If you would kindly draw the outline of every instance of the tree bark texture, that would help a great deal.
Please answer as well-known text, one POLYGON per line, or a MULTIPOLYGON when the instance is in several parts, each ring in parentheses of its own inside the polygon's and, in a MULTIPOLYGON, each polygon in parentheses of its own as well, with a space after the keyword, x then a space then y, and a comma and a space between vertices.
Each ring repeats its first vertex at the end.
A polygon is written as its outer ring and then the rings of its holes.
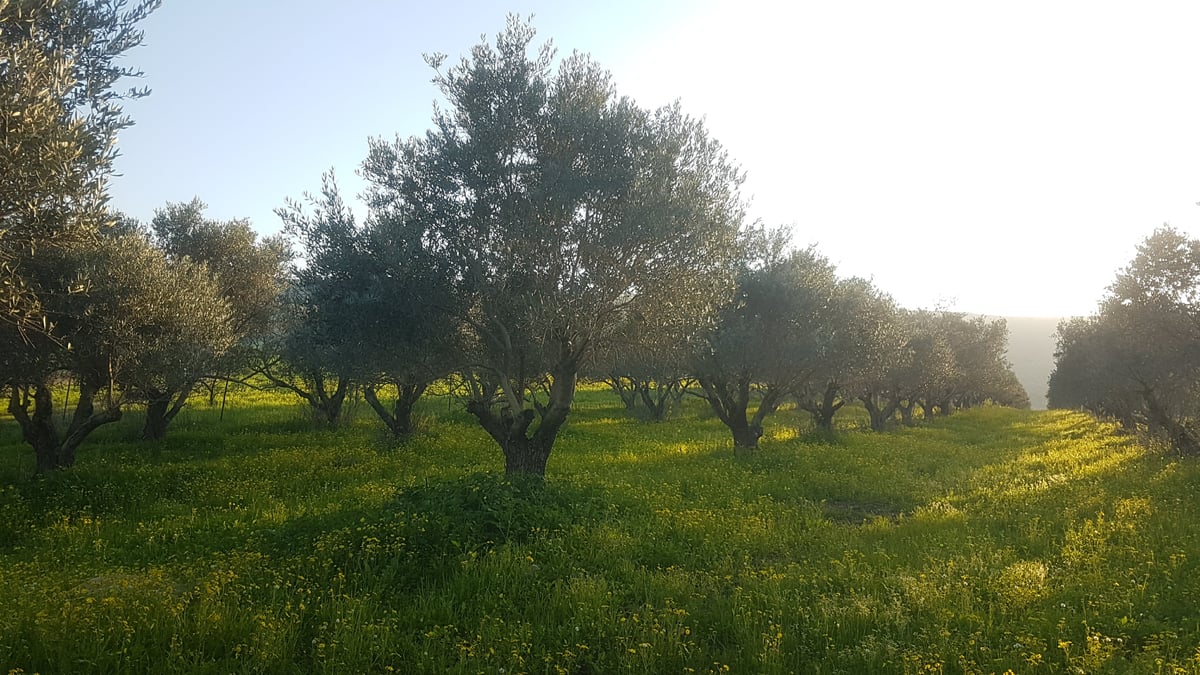
POLYGON ((166 436, 167 428, 186 404, 187 400, 196 384, 190 384, 177 391, 153 392, 148 396, 146 416, 141 436, 142 440, 155 441, 160 440, 166 436))
POLYGON ((412 384, 396 383, 397 397, 390 411, 383 405, 379 398, 376 386, 368 386, 363 389, 364 398, 394 437, 399 439, 406 438, 412 434, 413 430, 412 414, 415 405, 427 388, 428 383, 412 384))
POLYGON ((519 474, 537 477, 544 477, 551 452, 558 433, 567 420, 576 390, 578 366, 572 361, 560 364, 551 369, 551 383, 549 389, 549 402, 540 408, 540 422, 534 430, 530 430, 539 413, 531 409, 514 409, 513 403, 520 405, 520 401, 508 401, 498 410, 484 400, 473 400, 468 403, 467 410, 475 416, 485 430, 500 446, 505 457, 506 474, 511 476, 519 474))
POLYGON ((800 402, 800 407, 809 412, 817 429, 825 433, 833 432, 833 420, 836 413, 844 404, 845 400, 839 400, 838 393, 838 387, 836 383, 830 382, 824 390, 820 399, 800 402))
POLYGON ((37 473, 43 474, 72 466, 75 461, 77 448, 90 433, 100 426, 119 420, 121 416, 120 408, 108 408, 97 413, 93 407, 97 388, 85 382, 80 384, 76 408, 65 434, 60 434, 54 421, 52 392, 47 384, 40 382, 30 386, 33 390, 31 398, 28 390, 15 386, 10 387, 9 411, 20 426, 23 438, 35 451, 37 473))
POLYGON ((765 392, 757 410, 752 417, 748 417, 751 387, 749 378, 744 377, 733 381, 715 378, 701 378, 700 383, 705 398, 716 415, 729 428, 733 438, 735 455, 757 450, 759 440, 763 434, 763 423, 766 417, 777 409, 783 397, 782 392, 773 389, 765 392))

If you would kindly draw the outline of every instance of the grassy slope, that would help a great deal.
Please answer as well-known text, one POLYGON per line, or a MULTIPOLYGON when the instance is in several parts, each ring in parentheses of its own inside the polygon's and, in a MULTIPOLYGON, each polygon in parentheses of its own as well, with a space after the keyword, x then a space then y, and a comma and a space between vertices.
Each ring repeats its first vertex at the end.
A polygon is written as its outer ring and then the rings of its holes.
POLYGON ((1197 465, 1143 450, 1082 415, 986 409, 883 435, 848 430, 833 444, 795 436, 796 417, 780 415, 757 458, 735 460, 719 423, 696 415, 656 426, 626 419, 605 393, 586 391, 552 459, 546 488, 499 483, 500 455, 463 414, 431 401, 427 434, 401 450, 381 444, 369 418, 340 433, 309 432, 293 406, 244 398, 221 425, 212 411, 193 409, 158 451, 122 440, 136 433, 136 418, 102 432, 75 469, 38 482, 17 479, 33 465, 10 421, 0 425, 0 667, 44 672, 565 672, 1054 672, 1073 666, 1085 672, 1197 672, 1200 640, 1197 465))

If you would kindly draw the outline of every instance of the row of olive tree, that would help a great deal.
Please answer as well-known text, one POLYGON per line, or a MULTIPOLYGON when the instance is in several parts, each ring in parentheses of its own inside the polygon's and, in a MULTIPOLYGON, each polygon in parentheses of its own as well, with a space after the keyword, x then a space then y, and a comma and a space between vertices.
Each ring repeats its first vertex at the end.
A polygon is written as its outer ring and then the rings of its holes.
POLYGON ((394 434, 409 433, 412 405, 430 383, 453 372, 469 411, 502 449, 508 473, 542 475, 574 399, 577 381, 605 361, 634 363, 619 376, 644 403, 662 412, 692 378, 743 448, 755 446, 764 416, 792 397, 827 424, 845 398, 863 399, 878 427, 905 401, 920 402, 930 410, 1009 396, 1017 404, 1023 395, 1003 360, 1005 327, 945 314, 908 316, 864 280, 838 280, 830 263, 810 249, 786 254, 779 236, 743 228, 742 174, 700 123, 673 105, 649 111, 616 93, 609 74, 585 56, 573 53, 554 68, 550 44, 533 50, 534 30, 513 17, 508 28, 446 71, 442 55, 427 57, 446 105, 435 113, 432 130, 412 139, 374 140, 360 173, 368 182, 366 220, 357 223, 329 174, 320 193, 278 211, 305 256, 259 370, 278 386, 296 391, 326 423, 337 423, 347 392, 357 385, 394 434), (921 362, 919 322, 930 322, 928 348, 946 351, 924 361, 945 369, 902 391, 894 381, 921 362), (396 388, 396 404, 388 410, 378 394, 385 385, 396 388))
MULTIPOLYGON (((130 124, 121 111, 121 99, 143 96, 145 91, 115 92, 116 81, 139 73, 115 65, 119 56, 142 39, 135 25, 159 3, 145 0, 126 10, 123 3, 35 0, 28 2, 0 2, 0 99, 4 102, 0 138, 0 287, 4 303, 0 331, 0 375, 9 395, 8 409, 19 423, 25 440, 35 448, 40 472, 71 464, 76 448, 91 431, 120 417, 121 392, 112 383, 129 372, 146 343, 174 339, 168 334, 146 336, 148 327, 170 321, 143 292, 156 281, 187 293, 191 269, 173 275, 143 255, 146 251, 121 245, 107 235, 115 223, 107 207, 106 181, 113 167, 115 134, 130 124), (63 429, 53 410, 52 383, 67 371, 78 379, 77 403, 68 425, 63 429)), ((172 333, 186 332, 188 327, 168 325, 172 333)))
MULTIPOLYGON (((918 338, 897 338, 894 305, 863 280, 837 280, 830 265, 812 250, 784 253, 778 237, 742 232, 741 174, 700 123, 674 105, 648 111, 616 93, 609 75, 587 57, 574 53, 555 68, 549 44, 531 52, 534 30, 519 20, 445 72, 441 55, 428 58, 448 107, 435 113, 433 130, 412 140, 373 141, 361 173, 368 181, 366 220, 357 224, 330 175, 321 194, 278 211, 306 256, 284 291, 280 272, 290 255, 282 239, 259 241, 245 221, 209 221, 200 202, 166 205, 146 228, 112 213, 105 201, 115 133, 130 123, 119 111, 122 96, 111 88, 120 77, 139 74, 112 63, 142 39, 136 25, 158 2, 145 0, 128 10, 123 0, 0 1, 0 93, 6 102, 0 193, 0 263, 5 297, 2 372, 11 411, 36 453, 39 472, 67 466, 90 431, 120 418, 123 404, 140 401, 147 409, 144 438, 161 438, 198 383, 252 370, 305 398, 320 418, 336 424, 346 395, 355 386, 397 436, 410 432, 412 406, 432 381, 454 373, 472 414, 503 451, 508 472, 541 475, 572 405, 577 380, 593 363, 616 354, 641 354, 661 375, 641 376, 639 397, 662 408, 693 377, 741 447, 753 447, 763 418, 791 396, 826 425, 843 400, 857 395, 880 421, 894 413, 892 372, 919 361, 918 338), (75 410, 64 430, 54 414, 54 384, 64 379, 77 384, 75 410), (389 409, 380 394, 385 387, 397 392, 389 409), (894 349, 913 351, 913 359, 897 358, 894 349), (747 418, 751 397, 758 401, 755 417, 747 418)), ((908 400, 944 409, 996 393, 946 376, 908 400)), ((953 350, 958 363, 990 368, 989 351, 972 362, 952 338, 972 323, 959 321, 930 339, 931 348, 953 350)))
POLYGON ((261 369, 273 381, 302 395, 332 424, 351 384, 360 384, 368 401, 395 433, 407 433, 412 403, 429 383, 454 371, 471 414, 503 450, 508 472, 541 475, 574 400, 577 380, 594 353, 620 338, 626 317, 638 315, 656 323, 709 314, 732 282, 732 260, 741 219, 740 173, 700 124, 675 105, 650 111, 617 94, 608 73, 584 55, 572 54, 555 67, 550 44, 532 50, 533 29, 513 17, 493 44, 481 43, 461 63, 443 71, 443 56, 428 57, 446 104, 425 136, 373 142, 360 172, 368 181, 366 221, 358 225, 328 176, 321 195, 279 211, 306 256, 275 339, 277 359, 265 359, 261 369), (394 385, 397 405, 389 411, 379 400, 378 387, 394 385))
POLYGON ((676 403, 692 382, 731 432, 736 448, 756 448, 765 419, 788 401, 810 414, 818 430, 831 430, 835 414, 849 401, 859 401, 869 414, 871 429, 882 430, 898 415, 909 424, 918 405, 927 416, 989 401, 1026 408, 1029 400, 1005 359, 1007 332, 1004 322, 965 317, 958 313, 903 310, 864 278, 840 279, 831 263, 811 248, 785 254, 777 238, 751 233, 733 295, 720 306, 710 325, 695 326, 690 338, 680 339, 677 325, 665 331, 637 319, 629 333, 643 339, 642 347, 633 339, 604 354, 593 372, 621 395, 628 409, 637 409, 640 400, 650 418, 661 419, 667 409, 663 401, 676 403))
POLYGON ((1200 406, 1200 242, 1168 227, 1162 227, 1140 244, 1132 262, 1120 272, 1094 315, 1060 323, 1056 364, 1049 381, 1048 400, 1052 408, 1080 408, 1116 420, 1129 431, 1145 431, 1167 440, 1177 451, 1187 454, 1200 453, 1200 430, 1195 419, 1200 406))
POLYGON ((0 128, 0 285, 4 303, 0 323, 0 382, 7 392, 9 409, 35 453, 39 473, 71 465, 80 444, 97 428, 121 418, 124 404, 135 402, 147 405, 144 438, 160 439, 199 381, 235 371, 253 339, 264 330, 281 287, 288 253, 282 240, 260 241, 246 222, 220 223, 204 219, 202 203, 167 205, 146 229, 108 208, 107 182, 112 169, 116 134, 131 123, 121 112, 121 100, 147 95, 147 90, 115 91, 118 80, 141 75, 115 62, 143 39, 137 24, 160 4, 155 0, 142 0, 131 7, 123 0, 0 0, 0 91, 5 113, 0 128), (77 386, 71 415, 55 415, 55 388, 62 383, 77 386))
POLYGON ((39 472, 73 464, 75 450, 94 428, 120 419, 124 405, 134 403, 146 406, 142 439, 161 439, 201 380, 229 377, 243 371, 250 355, 255 354, 285 280, 287 249, 279 238, 260 241, 245 221, 217 222, 203 219, 203 204, 195 201, 159 209, 148 230, 118 215, 91 240, 52 251, 43 251, 25 268, 35 272, 30 278, 43 279, 68 272, 75 287, 43 294, 42 311, 53 328, 12 336, 6 368, 10 412, 19 423, 25 438, 35 449, 39 472), (54 383, 77 384, 74 413, 66 430, 59 429, 54 412, 54 383))

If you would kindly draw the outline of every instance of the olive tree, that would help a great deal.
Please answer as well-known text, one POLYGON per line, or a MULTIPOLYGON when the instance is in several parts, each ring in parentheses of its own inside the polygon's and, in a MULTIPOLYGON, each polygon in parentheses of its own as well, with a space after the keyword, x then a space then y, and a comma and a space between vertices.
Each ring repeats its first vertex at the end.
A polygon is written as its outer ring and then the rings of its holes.
POLYGON ((1175 449, 1184 454, 1200 454, 1200 431, 1195 424, 1195 412, 1200 405, 1200 242, 1165 226, 1141 243, 1132 262, 1119 273, 1095 316, 1060 324, 1056 367, 1050 378, 1048 398, 1053 407, 1081 407, 1096 414, 1115 417, 1128 429, 1144 429, 1167 440, 1175 449))
POLYGON ((932 418, 937 408, 937 402, 944 399, 954 376, 954 354, 944 327, 943 312, 920 309, 904 312, 901 319, 908 339, 906 344, 908 359, 895 371, 896 383, 901 393, 901 402, 898 408, 904 425, 912 425, 915 421, 915 410, 920 407, 926 420, 932 418))
POLYGON ((54 425, 50 382, 58 371, 79 365, 91 333, 72 334, 76 327, 95 325, 96 312, 78 308, 81 300, 104 283, 86 278, 91 267, 84 263, 114 219, 107 209, 107 178, 111 174, 116 134, 131 123, 121 110, 121 100, 146 95, 146 90, 116 91, 119 79, 141 75, 138 71, 117 65, 115 61, 143 39, 136 24, 159 4, 157 0, 143 0, 132 5, 116 0, 0 0, 0 183, 0 381, 9 388, 9 408, 22 427, 24 438, 37 449, 39 470, 46 471, 72 463, 76 446, 95 428, 119 417, 119 407, 105 406, 97 413, 92 403, 103 382, 88 380, 66 436, 54 425), (70 330, 55 323, 71 321, 70 330))
POLYGON ((1007 325, 1004 319, 989 320, 982 317, 968 317, 947 313, 945 317, 950 347, 953 353, 954 369, 948 392, 939 405, 942 414, 949 414, 955 408, 970 408, 988 401, 1021 407, 1029 407, 1028 397, 1017 380, 1006 357, 1008 337, 1007 325))
POLYGON ((1146 422, 1142 408, 1143 404, 1141 393, 1134 384, 1137 380, 1137 365, 1128 356, 1130 344, 1120 322, 1099 314, 1062 321, 1056 333, 1055 367, 1049 376, 1047 397, 1049 408, 1083 409, 1097 416, 1116 420, 1126 431, 1134 432, 1146 422))
MULTIPOLYGON (((833 417, 845 404, 871 389, 871 404, 875 403, 881 375, 891 359, 894 345, 894 303, 865 279, 855 277, 836 281, 824 320, 811 326, 813 339, 809 342, 818 350, 818 367, 807 385, 796 393, 798 407, 810 414, 817 429, 826 432, 832 431, 833 417)), ((884 416, 884 411, 878 411, 879 416, 884 416)))
POLYGON ((446 278, 465 334, 460 373, 469 392, 468 410, 503 451, 507 473, 544 475, 553 445, 572 408, 577 378, 591 353, 613 339, 627 314, 705 313, 729 280, 727 263, 741 218, 740 174, 699 121, 684 114, 677 104, 649 112, 617 93, 609 74, 585 55, 571 54, 554 67, 555 53, 550 43, 533 49, 534 29, 511 16, 506 29, 446 70, 439 54, 428 58, 447 106, 435 112, 433 128, 423 136, 392 142, 374 140, 362 173, 370 184, 369 203, 422 230, 427 252, 452 273, 446 278))
POLYGON ((810 247, 787 255, 773 254, 757 265, 746 265, 739 276, 736 292, 719 310, 716 323, 696 357, 695 369, 705 398, 716 415, 730 429, 737 452, 755 449, 763 432, 762 424, 786 399, 809 387, 824 366, 831 309, 836 281, 833 265, 810 247), (750 407, 756 398, 757 406, 751 414, 750 407))
POLYGON ((589 378, 606 384, 620 397, 627 411, 651 421, 663 421, 680 408, 684 396, 696 382, 693 374, 691 358, 705 317, 683 316, 648 317, 640 314, 627 317, 622 332, 594 354, 587 368, 589 378))
POLYGON ((836 315, 843 317, 840 328, 850 335, 852 357, 846 378, 846 391, 860 401, 868 413, 870 429, 882 432, 893 419, 900 408, 904 396, 903 376, 912 359, 911 336, 893 299, 866 280, 855 278, 842 282, 836 315))
POLYGON ((316 360, 309 390, 292 384, 293 391, 305 391, 320 401, 323 383, 319 377, 320 367, 336 372, 339 385, 352 381, 361 386, 364 398, 392 435, 402 439, 413 431, 413 408, 432 381, 450 374, 461 342, 446 270, 426 251, 420 229, 402 213, 381 207, 374 210, 361 228, 341 197, 332 173, 326 175, 321 196, 308 198, 309 208, 295 201, 279 211, 289 231, 297 238, 306 257, 306 266, 297 272, 297 290, 311 306, 307 320, 292 325, 291 351, 284 357, 300 362, 316 360), (396 393, 389 408, 379 396, 388 387, 396 393))
POLYGON ((298 240, 303 262, 292 266, 290 283, 283 293, 269 332, 257 344, 253 369, 276 387, 290 391, 305 401, 317 424, 333 427, 341 421, 345 401, 351 390, 354 370, 370 358, 368 352, 347 327, 359 320, 359 300, 373 291, 361 278, 348 276, 365 261, 353 216, 329 176, 319 197, 307 196, 313 210, 309 215, 300 203, 291 202, 276 212, 284 222, 285 230, 298 240))
MULTIPOLYGON (((223 329, 231 335, 230 348, 215 352, 201 351, 209 356, 208 360, 193 359, 191 369, 186 372, 174 368, 158 377, 145 379, 136 392, 147 404, 147 412, 142 437, 150 441, 163 438, 170 423, 178 414, 201 381, 229 375, 245 365, 246 351, 250 344, 267 330, 284 283, 284 267, 291 254, 280 238, 267 238, 261 241, 246 220, 216 221, 204 217, 206 206, 198 198, 186 203, 169 203, 157 210, 150 224, 156 245, 173 265, 202 265, 229 306, 230 318, 228 328, 214 326, 214 337, 221 335, 223 329)), ((188 306, 180 304, 181 311, 188 311, 188 306)))
POLYGON ((73 465, 77 448, 94 429, 120 419, 127 392, 167 386, 185 379, 232 343, 229 309, 204 267, 187 262, 172 264, 142 236, 103 237, 88 248, 74 248, 55 264, 78 270, 86 281, 75 293, 48 296, 43 309, 57 326, 57 337, 39 336, 23 345, 21 377, 10 381, 9 411, 21 426, 22 435, 35 451, 39 473, 73 465), (75 409, 66 430, 60 428, 53 409, 52 382, 63 373, 79 381, 75 409))
POLYGON ((113 86, 122 78, 139 76, 141 72, 115 64, 117 59, 143 39, 135 25, 159 4, 158 0, 142 0, 129 7, 121 0, 0 0, 0 174, 0 317, 0 341, 22 344, 29 331, 49 332, 51 325, 41 306, 44 295, 63 291, 62 282, 78 280, 60 270, 38 277, 48 267, 34 264, 35 257, 93 240, 111 220, 106 208, 106 183, 115 157, 115 134, 132 123, 121 112, 120 100, 145 96, 147 90, 116 91, 113 86))

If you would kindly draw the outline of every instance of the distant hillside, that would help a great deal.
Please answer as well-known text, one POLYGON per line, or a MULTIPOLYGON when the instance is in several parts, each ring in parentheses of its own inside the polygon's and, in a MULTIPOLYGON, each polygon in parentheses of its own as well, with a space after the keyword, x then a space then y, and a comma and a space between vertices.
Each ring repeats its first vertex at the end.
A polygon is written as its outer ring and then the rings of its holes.
POLYGON ((1053 354, 1056 346, 1054 333, 1061 318, 1031 317, 1003 317, 1007 322, 1009 333, 1008 357, 1019 380, 1027 391, 1033 409, 1038 410, 1047 408, 1046 396, 1047 382, 1054 365, 1053 354))

